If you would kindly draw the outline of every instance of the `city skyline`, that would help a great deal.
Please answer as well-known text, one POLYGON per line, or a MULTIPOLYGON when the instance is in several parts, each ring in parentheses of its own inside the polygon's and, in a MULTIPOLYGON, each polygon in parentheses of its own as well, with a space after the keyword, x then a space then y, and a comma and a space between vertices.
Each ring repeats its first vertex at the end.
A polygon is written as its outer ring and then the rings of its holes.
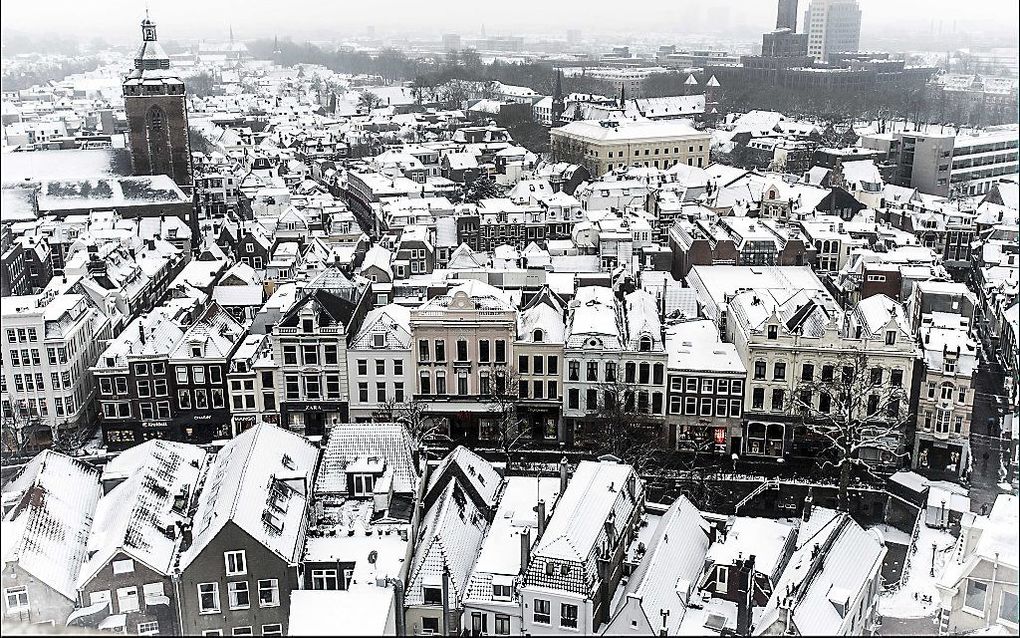
MULTIPOLYGON (((727 33, 749 38, 775 24, 775 9, 771 3, 754 0, 732 0, 706 5, 690 0, 682 0, 663 7, 650 0, 640 0, 625 13, 611 2, 585 3, 583 11, 568 3, 547 4, 536 0, 524 0, 509 7, 483 7, 460 0, 443 0, 441 12, 431 5, 400 0, 383 0, 367 8, 346 6, 325 11, 313 0, 296 0, 283 8, 273 3, 240 3, 235 0, 210 5, 191 0, 173 3, 149 2, 148 11, 178 39, 225 39, 231 26, 238 40, 282 35, 310 39, 363 36, 370 27, 379 35, 406 33, 436 36, 449 32, 473 36, 484 28, 489 35, 523 35, 563 37, 567 29, 576 28, 589 33, 641 36, 640 31, 667 34, 727 33), (190 18, 196 11, 204 16, 198 25, 190 18), (563 25, 552 30, 548 24, 563 25)), ((1016 33, 1018 5, 1006 0, 980 0, 962 5, 951 0, 884 2, 877 0, 860 0, 863 39, 897 31, 950 35, 954 32, 1016 33)), ((84 41, 96 36, 117 43, 131 40, 134 24, 111 23, 105 19, 107 14, 143 16, 147 6, 136 0, 114 0, 110 2, 57 0, 46 3, 45 13, 33 4, 17 4, 5 7, 4 31, 34 34, 79 34, 84 41)), ((802 0, 796 14, 800 23, 809 0, 802 0)))

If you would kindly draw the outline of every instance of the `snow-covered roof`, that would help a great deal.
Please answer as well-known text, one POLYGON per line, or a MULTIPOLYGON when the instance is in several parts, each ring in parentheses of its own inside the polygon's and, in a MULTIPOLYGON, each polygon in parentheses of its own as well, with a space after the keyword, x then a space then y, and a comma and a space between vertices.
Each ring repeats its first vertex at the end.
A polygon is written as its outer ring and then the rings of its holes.
POLYGON ((715 323, 707 319, 699 319, 667 325, 665 336, 665 348, 668 359, 668 366, 671 371, 705 371, 714 372, 745 373, 747 369, 736 350, 736 346, 731 343, 722 342, 715 323))
POLYGON ((114 475, 125 479, 99 500, 88 543, 89 558, 83 566, 77 585, 83 587, 120 552, 160 574, 169 575, 172 570, 172 562, 179 537, 175 523, 186 523, 189 500, 194 493, 207 453, 198 446, 163 440, 150 440, 122 452, 104 468, 103 478, 114 475), (183 506, 175 509, 175 502, 181 498, 183 506), (174 535, 166 534, 167 528, 174 529, 174 535))
POLYGON ((535 329, 540 329, 542 333, 542 343, 563 343, 565 338, 566 330, 562 315, 559 311, 545 304, 539 304, 518 312, 518 339, 522 341, 534 342, 535 329))
POLYGON ((345 423, 333 425, 329 431, 329 440, 323 454, 315 487, 316 493, 347 493, 347 468, 359 459, 380 458, 385 465, 386 471, 392 472, 394 493, 414 493, 419 479, 412 457, 412 442, 406 430, 402 425, 394 423, 345 423))
POLYGON ((405 603, 409 605, 418 605, 424 602, 423 586, 440 587, 445 569, 449 576, 449 597, 453 600, 460 600, 466 590, 468 576, 476 558, 488 525, 485 517, 473 500, 465 495, 463 485, 457 476, 448 482, 424 515, 417 542, 406 590, 405 603))
POLYGON ((586 286, 578 289, 574 299, 570 304, 567 338, 567 347, 581 347, 586 340, 593 337, 599 340, 604 348, 621 349, 624 344, 624 335, 615 296, 610 288, 598 286, 586 286))
POLYGON ((225 360, 230 357, 236 344, 244 337, 245 329, 230 314, 214 302, 208 306, 201 316, 188 328, 176 346, 169 354, 169 358, 180 360, 196 358, 225 360))
POLYGON ((46 449, 29 461, 3 489, 4 502, 14 501, 14 507, 4 516, 0 530, 0 552, 4 565, 15 565, 71 601, 77 601, 76 580, 87 555, 87 544, 96 506, 102 493, 98 471, 82 461, 46 449))
POLYGON ((362 271, 370 267, 378 268, 392 280, 393 276, 393 272, 391 262, 393 253, 380 244, 374 244, 367 252, 361 267, 362 271))
POLYGON ((216 455, 211 463, 198 500, 198 506, 194 518, 193 544, 181 554, 179 564, 182 570, 187 568, 213 540, 229 520, 286 562, 297 562, 302 548, 307 487, 311 485, 318 453, 314 445, 300 435, 269 424, 259 424, 229 441, 216 455), (303 483, 303 488, 295 483, 303 483))
POLYGON ((57 211, 89 208, 94 209, 105 209, 149 205, 164 206, 174 204, 189 204, 190 200, 173 181, 170 177, 163 175, 140 176, 111 178, 89 178, 57 180, 47 182, 42 185, 38 195, 38 206, 40 211, 57 211))
POLYGON ((533 547, 538 537, 537 503, 539 499, 545 501, 547 515, 552 512, 559 494, 559 479, 551 477, 541 478, 516 476, 508 478, 500 498, 500 502, 479 552, 469 579, 465 599, 484 601, 492 601, 492 584, 501 580, 505 583, 510 582, 521 573, 521 536, 527 530, 533 547))
POLYGON ((362 322, 361 328, 349 346, 350 350, 375 349, 379 348, 374 341, 373 335, 384 334, 385 349, 409 349, 411 341, 410 318, 410 308, 395 303, 370 310, 362 322))
POLYGON ((533 554, 535 558, 571 561, 577 563, 586 563, 596 548, 596 542, 605 531, 605 523, 614 512, 616 524, 621 526, 627 521, 640 496, 640 482, 632 466, 611 461, 582 461, 575 470, 533 554))
POLYGON ((473 493, 479 504, 490 508, 496 503, 496 495, 502 483, 502 477, 489 462, 468 448, 461 445, 450 452, 430 474, 426 494, 426 499, 443 483, 448 475, 458 476, 473 493))
POLYGON ((786 565, 784 552, 796 531, 789 523, 772 519, 752 517, 736 517, 722 539, 713 543, 708 552, 707 559, 710 563, 717 565, 733 565, 741 557, 755 556, 755 570, 774 579, 786 565))
POLYGON ((850 607, 863 589, 870 587, 876 570, 880 569, 886 550, 882 541, 873 533, 865 530, 845 513, 833 514, 816 507, 811 516, 822 516, 827 520, 802 541, 779 580, 755 627, 755 635, 770 634, 777 629, 773 624, 781 621, 779 606, 785 603, 790 605, 791 622, 798 635, 840 635, 847 617, 855 614, 850 607))
POLYGON ((708 133, 696 130, 690 121, 674 119, 657 121, 651 120, 635 121, 625 120, 610 124, 595 120, 578 120, 553 130, 559 132, 591 141, 609 143, 622 143, 630 141, 647 141, 698 138, 708 138, 708 133))
POLYGON ((646 553, 626 584, 624 599, 637 598, 651 628, 661 627, 661 610, 667 610, 667 635, 675 635, 688 607, 688 601, 702 575, 709 546, 708 524, 694 505, 682 494, 670 507, 662 517, 646 549, 646 553))
POLYGON ((377 636, 390 635, 395 629, 394 608, 394 591, 392 587, 372 584, 362 584, 343 590, 294 590, 291 594, 288 634, 295 636, 377 636))

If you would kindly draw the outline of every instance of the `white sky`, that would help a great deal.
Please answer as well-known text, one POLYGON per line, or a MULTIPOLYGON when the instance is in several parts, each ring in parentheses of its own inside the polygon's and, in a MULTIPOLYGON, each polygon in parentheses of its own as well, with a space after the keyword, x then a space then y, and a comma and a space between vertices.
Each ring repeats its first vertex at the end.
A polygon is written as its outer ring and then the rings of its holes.
MULTIPOLYGON (((78 33, 83 41, 98 36, 115 43, 134 38, 147 3, 161 30, 161 39, 222 38, 231 23, 238 39, 282 35, 315 39, 362 33, 367 25, 374 25, 380 36, 392 31, 458 32, 467 36, 477 34, 484 23, 488 34, 543 33, 561 37, 567 28, 578 28, 586 32, 611 33, 759 33, 774 26, 775 0, 510 0, 271 0, 3 0, 3 28, 32 33, 78 33)), ((955 20, 959 30, 1016 33, 1018 21, 1017 0, 859 0, 863 13, 862 35, 908 30, 929 31, 933 21, 941 21, 944 34, 950 32, 955 20)), ((801 14, 810 0, 800 0, 801 14)))

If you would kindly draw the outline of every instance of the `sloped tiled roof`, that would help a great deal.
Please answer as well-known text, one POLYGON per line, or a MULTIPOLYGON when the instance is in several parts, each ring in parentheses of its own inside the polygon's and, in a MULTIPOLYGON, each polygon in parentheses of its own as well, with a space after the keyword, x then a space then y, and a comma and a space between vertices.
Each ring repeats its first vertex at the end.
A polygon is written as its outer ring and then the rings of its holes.
POLYGON ((63 596, 73 601, 77 599, 76 580, 86 556, 87 543, 97 502, 101 495, 98 471, 85 463, 47 449, 31 460, 4 489, 4 498, 16 498, 16 504, 3 519, 0 531, 0 551, 4 565, 15 564, 63 596))
POLYGON ((282 483, 282 478, 303 477, 306 485, 311 487, 318 454, 317 449, 304 437, 281 428, 266 424, 259 424, 229 441, 212 460, 200 494, 194 520, 193 543, 180 557, 180 567, 185 570, 216 536, 227 522, 231 521, 260 543, 286 561, 296 561, 301 553, 307 497, 282 483))
POLYGON ((423 586, 440 586, 444 569, 449 572, 450 600, 459 600, 465 591, 469 574, 477 556, 488 525, 485 517, 465 494, 463 484, 456 478, 449 482, 425 515, 418 539, 406 592, 405 603, 409 605, 423 604, 423 586))
POLYGON ((709 545, 708 525, 696 507, 684 496, 680 496, 662 517, 648 545, 646 553, 627 583, 624 598, 633 596, 639 598, 649 626, 656 627, 662 610, 669 611, 668 621, 671 630, 679 627, 688 603, 687 594, 693 592, 702 574, 709 545))
POLYGON ((207 453, 197 446, 162 440, 151 440, 126 450, 104 469, 104 475, 113 470, 126 476, 125 480, 100 499, 88 543, 89 558, 83 566, 78 583, 82 588, 120 551, 157 572, 166 575, 170 573, 177 539, 165 534, 166 529, 186 520, 187 503, 197 486, 198 479, 207 453), (175 498, 183 493, 185 500, 184 512, 173 512, 175 498))
POLYGON ((419 477, 412 458, 412 443, 406 430, 402 425, 395 423, 345 423, 332 426, 329 431, 329 439, 323 455, 315 489, 321 493, 341 493, 347 491, 346 467, 356 459, 377 456, 385 460, 386 468, 393 471, 393 491, 401 493, 414 493, 419 477))

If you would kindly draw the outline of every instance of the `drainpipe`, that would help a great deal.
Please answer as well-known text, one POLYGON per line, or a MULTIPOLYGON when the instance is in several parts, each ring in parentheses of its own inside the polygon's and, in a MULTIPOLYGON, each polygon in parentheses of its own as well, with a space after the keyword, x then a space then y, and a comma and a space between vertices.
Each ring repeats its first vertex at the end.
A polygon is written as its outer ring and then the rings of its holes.
POLYGON ((180 573, 179 569, 175 569, 171 576, 174 588, 175 596, 175 604, 177 613, 178 631, 179 635, 185 635, 186 633, 183 626, 183 604, 180 591, 180 573))
POLYGON ((568 483, 568 460, 565 456, 561 458, 559 470, 560 486, 560 498, 565 493, 568 483))
POLYGON ((388 583, 392 585, 394 589, 395 625, 396 636, 405 636, 404 593, 403 582, 398 578, 389 578, 388 583))
POLYGON ((449 593, 449 572, 448 568, 444 566, 442 577, 442 600, 443 604, 442 617, 442 635, 451 635, 449 624, 450 618, 449 593))

